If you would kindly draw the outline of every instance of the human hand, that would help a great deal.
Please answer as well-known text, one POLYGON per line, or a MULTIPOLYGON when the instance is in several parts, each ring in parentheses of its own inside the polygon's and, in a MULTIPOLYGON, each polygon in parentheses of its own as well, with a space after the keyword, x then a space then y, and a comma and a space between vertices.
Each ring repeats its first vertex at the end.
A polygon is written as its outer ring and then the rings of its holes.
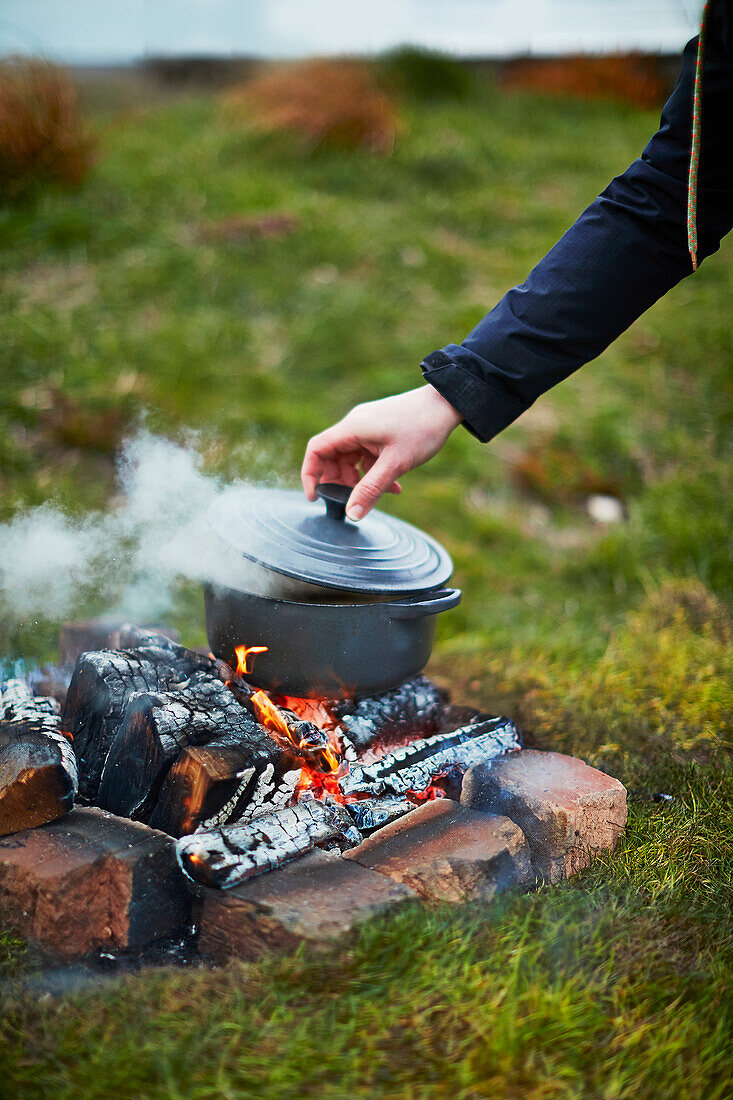
POLYGON ((347 516, 354 521, 362 519, 386 491, 397 493, 402 491, 398 479, 404 473, 426 462, 438 452, 462 418, 432 385, 427 384, 414 390, 356 406, 339 422, 312 438, 308 444, 301 471, 303 487, 309 500, 316 500, 315 486, 321 482, 335 482, 354 488, 347 504, 347 516))

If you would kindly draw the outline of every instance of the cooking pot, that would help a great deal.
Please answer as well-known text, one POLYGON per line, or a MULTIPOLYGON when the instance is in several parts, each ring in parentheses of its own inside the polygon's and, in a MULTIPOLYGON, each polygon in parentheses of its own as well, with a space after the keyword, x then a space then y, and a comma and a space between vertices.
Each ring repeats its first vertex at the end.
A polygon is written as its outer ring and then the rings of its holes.
POLYGON ((210 526, 247 566, 244 583, 240 570, 232 583, 209 581, 204 586, 208 640, 214 654, 232 662, 236 645, 267 645, 268 651, 257 656, 247 678, 253 684, 282 694, 336 697, 385 691, 419 672, 429 660, 439 613, 459 604, 460 590, 444 587, 452 572, 452 560, 440 544, 413 526, 374 510, 358 525, 346 519, 345 506, 351 490, 336 484, 318 485, 319 502, 309 504, 300 493, 262 489, 233 490, 220 496, 209 511, 210 526))

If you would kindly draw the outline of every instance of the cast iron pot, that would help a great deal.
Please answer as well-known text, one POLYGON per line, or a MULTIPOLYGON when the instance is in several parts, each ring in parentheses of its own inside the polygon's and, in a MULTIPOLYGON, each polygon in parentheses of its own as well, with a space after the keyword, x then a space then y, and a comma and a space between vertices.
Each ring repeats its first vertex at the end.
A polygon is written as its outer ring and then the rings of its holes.
POLYGON ((236 664, 235 645, 267 645, 268 651, 255 657, 247 681, 256 686, 287 695, 336 697, 377 693, 394 687, 424 669, 432 649, 438 614, 460 603, 460 589, 440 588, 385 602, 357 603, 333 603, 297 602, 257 595, 211 583, 204 585, 207 630, 210 647, 217 656, 236 664))

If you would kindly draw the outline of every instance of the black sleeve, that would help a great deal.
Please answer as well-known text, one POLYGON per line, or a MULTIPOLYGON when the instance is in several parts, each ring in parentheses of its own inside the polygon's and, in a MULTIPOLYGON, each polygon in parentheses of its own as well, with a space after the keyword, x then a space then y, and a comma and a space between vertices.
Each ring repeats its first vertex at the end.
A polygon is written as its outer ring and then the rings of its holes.
MULTIPOLYGON (((661 126, 638 159, 606 188, 539 263, 523 284, 511 289, 460 345, 451 344, 427 356, 422 364, 423 375, 462 415, 467 429, 486 442, 512 422, 545 391, 600 354, 617 336, 692 269, 687 247, 686 208, 694 78, 697 46, 696 38, 685 48, 680 78, 662 114, 661 126)), ((733 51, 731 47, 732 6, 729 0, 721 0, 709 13, 703 76, 702 133, 697 210, 699 259, 716 251, 733 224, 733 51)))

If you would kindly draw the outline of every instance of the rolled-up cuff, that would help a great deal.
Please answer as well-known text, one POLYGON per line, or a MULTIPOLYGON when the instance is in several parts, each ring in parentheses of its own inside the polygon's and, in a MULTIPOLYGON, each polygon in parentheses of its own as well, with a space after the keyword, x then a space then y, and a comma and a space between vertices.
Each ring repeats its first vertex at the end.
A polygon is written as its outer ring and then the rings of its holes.
POLYGON ((468 349, 457 345, 449 345, 428 355, 421 364, 423 376, 462 416, 464 425, 476 438, 487 443, 522 414, 528 406, 515 397, 492 385, 470 368, 475 357, 468 349))

